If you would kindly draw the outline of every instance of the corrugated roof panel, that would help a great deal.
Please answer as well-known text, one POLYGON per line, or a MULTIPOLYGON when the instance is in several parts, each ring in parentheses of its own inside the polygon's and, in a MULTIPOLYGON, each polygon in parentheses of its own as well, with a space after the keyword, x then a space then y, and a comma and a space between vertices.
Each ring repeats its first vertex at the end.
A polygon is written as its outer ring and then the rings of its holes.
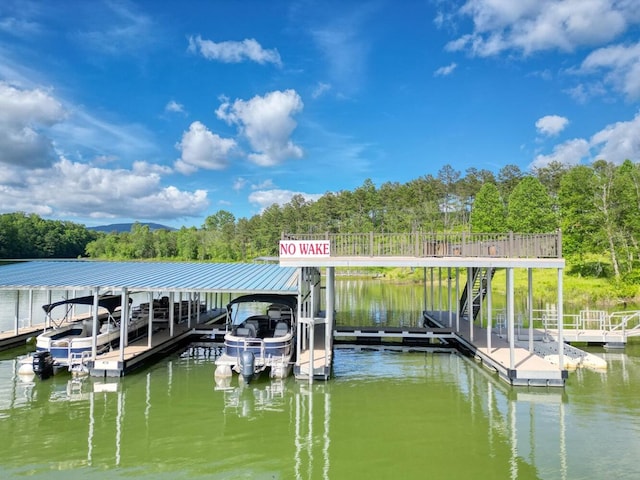
POLYGON ((125 287, 131 290, 178 290, 232 292, 296 292, 298 283, 297 267, 281 267, 276 264, 256 264, 149 262, 62 261, 57 260, 21 262, 0 266, 0 289, 89 289, 98 287, 102 289, 120 289, 125 287))

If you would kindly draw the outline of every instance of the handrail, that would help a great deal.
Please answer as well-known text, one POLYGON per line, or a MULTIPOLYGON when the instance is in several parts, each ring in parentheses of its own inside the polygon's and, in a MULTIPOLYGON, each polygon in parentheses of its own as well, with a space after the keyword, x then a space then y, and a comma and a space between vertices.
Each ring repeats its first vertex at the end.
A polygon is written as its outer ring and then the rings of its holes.
POLYGON ((472 233, 468 232, 446 233, 424 232, 402 233, 378 233, 372 232, 362 233, 282 234, 282 240, 294 240, 309 241, 330 240, 331 257, 376 256, 443 257, 482 257, 505 258, 562 258, 561 236, 559 232, 532 234, 524 233, 472 233))

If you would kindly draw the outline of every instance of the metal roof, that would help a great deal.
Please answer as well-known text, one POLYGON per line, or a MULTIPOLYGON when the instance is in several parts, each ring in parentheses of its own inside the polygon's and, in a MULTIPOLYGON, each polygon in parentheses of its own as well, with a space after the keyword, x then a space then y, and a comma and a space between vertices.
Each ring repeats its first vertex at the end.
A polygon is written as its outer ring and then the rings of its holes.
POLYGON ((293 267, 281 267, 276 264, 202 263, 156 262, 119 262, 75 260, 53 260, 20 262, 0 266, 0 289, 91 289, 95 288, 117 290, 125 289, 140 291, 199 291, 239 293, 298 293, 298 269, 293 267))

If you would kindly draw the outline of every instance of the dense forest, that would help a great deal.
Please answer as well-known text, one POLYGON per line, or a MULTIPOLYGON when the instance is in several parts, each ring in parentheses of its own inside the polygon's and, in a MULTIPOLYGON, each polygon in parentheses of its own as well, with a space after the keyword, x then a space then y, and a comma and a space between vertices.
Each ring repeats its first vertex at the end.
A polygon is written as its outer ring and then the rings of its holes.
POLYGON ((182 228, 176 231, 154 230, 142 224, 135 224, 129 233, 93 233, 74 223, 44 220, 35 215, 7 214, 0 216, 0 258, 74 257, 81 255, 105 259, 154 259, 192 261, 251 261, 257 257, 276 255, 278 242, 282 233, 369 232, 451 232, 455 231, 536 233, 563 230, 563 254, 567 260, 569 273, 606 278, 627 284, 637 284, 640 278, 640 165, 627 160, 619 166, 600 159, 590 165, 567 166, 556 162, 526 173, 513 165, 504 166, 496 175, 490 171, 471 168, 463 173, 446 164, 435 176, 427 175, 403 184, 388 181, 378 187, 368 179, 356 190, 327 193, 316 201, 307 201, 299 194, 284 205, 272 205, 254 217, 236 219, 232 213, 222 210, 208 217, 200 228, 182 228))

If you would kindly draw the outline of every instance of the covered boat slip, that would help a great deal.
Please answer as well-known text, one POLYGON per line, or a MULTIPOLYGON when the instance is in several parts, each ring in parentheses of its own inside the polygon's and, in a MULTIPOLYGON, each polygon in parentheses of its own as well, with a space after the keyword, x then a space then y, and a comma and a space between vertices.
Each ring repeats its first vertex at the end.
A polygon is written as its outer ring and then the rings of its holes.
MULTIPOLYGON (((129 343, 124 322, 120 322, 122 330, 119 345, 104 352, 97 351, 94 337, 92 353, 81 360, 93 375, 120 375, 139 366, 145 361, 176 348, 192 335, 216 331, 215 322, 224 318, 225 306, 234 296, 250 293, 279 293, 298 294, 300 272, 298 268, 285 268, 272 264, 234 264, 155 262, 47 261, 26 261, 0 267, 0 290, 29 291, 38 290, 91 291, 94 306, 104 294, 121 297, 124 309, 123 318, 130 318, 136 310, 135 304, 130 310, 127 298, 134 293, 147 301, 138 305, 137 311, 149 318, 147 336, 129 343), (183 305, 187 312, 176 313, 169 305, 183 305), (193 301, 205 307, 202 311, 198 308, 190 309, 193 301)), ((97 307, 92 313, 94 328, 98 326, 97 307)), ((34 335, 43 329, 42 324, 28 333, 34 335)), ((13 329, 3 335, 15 338, 17 332, 13 329)))

